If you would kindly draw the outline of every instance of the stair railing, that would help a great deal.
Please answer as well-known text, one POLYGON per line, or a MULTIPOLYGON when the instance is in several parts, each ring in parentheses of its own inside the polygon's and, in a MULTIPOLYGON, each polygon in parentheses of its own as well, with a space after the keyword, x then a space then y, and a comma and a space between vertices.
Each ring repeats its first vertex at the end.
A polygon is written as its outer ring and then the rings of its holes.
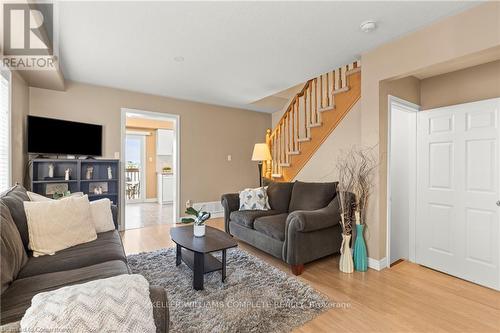
POLYGON ((321 117, 322 112, 333 110, 335 109, 335 94, 349 90, 346 77, 352 72, 356 70, 360 67, 360 62, 356 61, 352 63, 321 75, 306 82, 303 87, 292 99, 286 108, 285 111, 273 130, 267 130, 266 138, 266 142, 269 146, 272 157, 272 161, 267 161, 264 168, 264 175, 268 178, 277 178, 281 177, 283 167, 290 167, 290 156, 300 154, 300 142, 311 141, 311 128, 322 126, 321 117))

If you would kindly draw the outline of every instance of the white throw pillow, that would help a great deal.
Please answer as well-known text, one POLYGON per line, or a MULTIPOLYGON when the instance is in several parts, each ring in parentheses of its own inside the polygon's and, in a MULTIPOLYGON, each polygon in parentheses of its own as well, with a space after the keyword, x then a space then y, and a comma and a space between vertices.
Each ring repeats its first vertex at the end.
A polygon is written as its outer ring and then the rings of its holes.
POLYGON ((253 189, 251 188, 245 189, 239 193, 240 203, 239 210, 268 210, 269 208, 267 193, 266 189, 263 187, 253 189))
POLYGON ((115 229, 111 208, 111 201, 106 198, 98 200, 92 201, 90 203, 91 216, 95 227, 96 232, 99 233, 110 231, 115 229))
POLYGON ((97 237, 94 225, 92 221, 90 210, 90 205, 87 195, 80 197, 70 197, 59 200, 43 201, 36 202, 28 201, 24 201, 24 207, 27 218, 29 235, 29 248, 33 250, 33 254, 35 257, 43 255, 51 255, 58 251, 80 244, 95 240, 97 237))

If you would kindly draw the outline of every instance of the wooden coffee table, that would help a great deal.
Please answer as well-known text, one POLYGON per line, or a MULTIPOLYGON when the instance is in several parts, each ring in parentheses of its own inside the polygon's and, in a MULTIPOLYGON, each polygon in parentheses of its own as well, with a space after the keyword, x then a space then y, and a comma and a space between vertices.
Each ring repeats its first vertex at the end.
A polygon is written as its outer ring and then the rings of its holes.
POLYGON ((226 277, 226 250, 237 246, 236 242, 231 236, 224 232, 212 227, 206 226, 206 233, 204 237, 195 237, 193 234, 193 225, 172 228, 170 231, 171 238, 176 244, 176 266, 180 265, 182 260, 193 272, 193 288, 196 290, 203 290, 204 274, 215 271, 221 270, 222 276, 222 282, 224 282, 226 277), (209 253, 222 250, 222 261, 220 261, 209 253))

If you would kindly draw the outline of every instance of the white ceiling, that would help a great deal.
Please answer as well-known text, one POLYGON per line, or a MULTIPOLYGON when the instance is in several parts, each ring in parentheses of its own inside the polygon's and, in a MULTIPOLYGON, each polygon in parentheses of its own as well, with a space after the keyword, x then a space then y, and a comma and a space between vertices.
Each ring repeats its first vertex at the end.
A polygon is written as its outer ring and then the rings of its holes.
POLYGON ((190 100, 257 110, 259 105, 251 103, 284 90, 308 79, 358 58, 361 53, 426 25, 441 18, 464 10, 478 4, 469 2, 190 2, 60 2, 59 7, 59 48, 65 77, 71 80, 190 100), (378 21, 378 29, 372 33, 362 33, 359 29, 360 22, 370 19, 378 21), (181 55, 184 59, 182 63, 173 59, 181 55))

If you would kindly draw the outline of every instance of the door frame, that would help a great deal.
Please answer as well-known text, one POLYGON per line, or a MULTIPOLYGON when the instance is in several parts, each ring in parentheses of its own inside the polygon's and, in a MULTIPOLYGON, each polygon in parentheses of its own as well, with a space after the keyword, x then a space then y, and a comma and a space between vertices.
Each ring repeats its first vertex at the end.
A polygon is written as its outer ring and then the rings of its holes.
MULTIPOLYGON (((131 113, 144 115, 145 118, 150 117, 159 117, 168 119, 174 123, 174 135, 175 141, 173 158, 175 182, 176 182, 175 196, 173 204, 173 223, 179 221, 181 179, 180 158, 180 116, 176 114, 149 111, 130 108, 120 108, 120 150, 119 154, 120 162, 120 191, 124 190, 125 182, 124 178, 125 172, 125 153, 126 119, 126 113, 131 113)), ((125 230, 125 195, 121 195, 120 206, 120 216, 124 217, 119 219, 119 230, 125 230)))
MULTIPOLYGON (((141 137, 141 154, 140 158, 141 160, 140 181, 140 194, 139 198, 135 199, 127 200, 125 195, 125 203, 141 203, 146 201, 147 184, 146 183, 146 172, 145 167, 147 162, 146 157, 146 136, 147 136, 146 132, 142 133, 140 132, 126 131, 125 136, 125 142, 128 135, 132 136, 141 137)), ((124 160, 126 157, 126 152, 124 149, 124 160)), ((126 159, 125 161, 124 167, 126 167, 126 159)))
POLYGON ((409 212, 410 218, 408 222, 409 224, 409 250, 408 252, 409 256, 408 260, 411 262, 416 262, 416 215, 417 193, 417 159, 417 145, 418 123, 418 113, 422 108, 418 105, 392 95, 388 95, 387 146, 387 163, 386 167, 387 177, 386 187, 387 185, 386 208, 387 223, 386 238, 386 249, 387 267, 390 267, 391 255, 390 257, 391 241, 391 198, 391 173, 390 169, 391 163, 391 118, 393 110, 395 106, 408 112, 416 112, 415 121, 415 144, 413 148, 414 163, 410 163, 411 170, 409 171, 411 179, 410 180, 410 187, 409 191, 410 195, 410 205, 409 212))

